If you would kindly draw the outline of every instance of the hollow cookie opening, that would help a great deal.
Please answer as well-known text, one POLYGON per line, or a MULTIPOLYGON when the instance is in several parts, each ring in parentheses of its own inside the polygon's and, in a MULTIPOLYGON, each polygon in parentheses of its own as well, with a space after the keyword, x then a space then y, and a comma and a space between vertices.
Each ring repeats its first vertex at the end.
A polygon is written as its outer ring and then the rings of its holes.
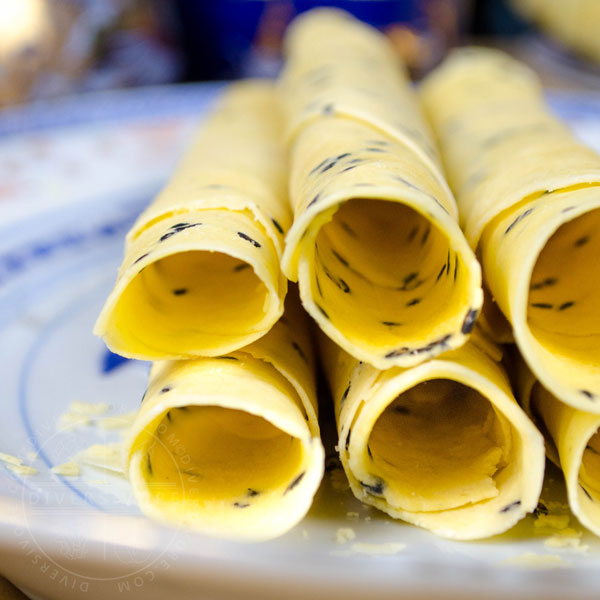
POLYGON ((589 375, 589 367, 600 368, 600 208, 580 216, 560 226, 545 245, 536 262, 531 279, 528 301, 527 320, 531 332, 538 342, 554 356, 570 359, 569 368, 577 369, 578 362, 589 375))
POLYGON ((443 511, 494 498, 499 494, 496 478, 507 463, 510 450, 510 430, 506 418, 497 412, 489 401, 476 390, 453 380, 437 379, 421 383, 399 395, 378 418, 371 432, 365 451, 364 463, 369 466, 369 478, 362 485, 368 493, 379 492, 393 508, 416 512, 443 511))
POLYGON ((454 318, 463 319, 467 295, 465 291, 468 275, 462 259, 436 225, 411 207, 392 201, 355 198, 342 204, 330 221, 321 228, 316 238, 312 291, 314 301, 321 311, 350 342, 377 350, 404 347, 413 350, 433 336, 448 333, 440 330, 440 324, 454 318))
POLYGON ((134 347, 141 345, 162 354, 184 355, 197 354, 199 349, 210 351, 214 347, 218 347, 231 338, 237 339, 256 330, 256 325, 264 319, 268 290, 248 263, 221 252, 191 251, 169 255, 150 264, 137 274, 121 295, 116 310, 119 322, 118 329, 123 337, 129 337, 134 347))
MULTIPOLYGON (((142 464, 148 487, 156 503, 169 505, 171 511, 178 505, 192 517, 195 510, 202 511, 202 519, 226 517, 229 510, 247 509, 274 496, 279 498, 293 487, 294 482, 299 483, 302 476, 301 466, 304 456, 301 442, 263 418, 243 411, 215 406, 192 406, 171 409, 162 420, 148 449, 146 465, 142 464)), ((182 521, 186 517, 182 511, 182 521)))

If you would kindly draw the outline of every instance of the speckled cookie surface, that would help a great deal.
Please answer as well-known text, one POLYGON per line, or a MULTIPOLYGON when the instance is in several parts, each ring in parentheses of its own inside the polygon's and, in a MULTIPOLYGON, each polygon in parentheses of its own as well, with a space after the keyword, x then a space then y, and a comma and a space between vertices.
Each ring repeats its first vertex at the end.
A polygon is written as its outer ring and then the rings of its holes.
POLYGON ((266 336, 241 350, 217 357, 155 363, 142 405, 130 433, 127 448, 127 471, 140 507, 151 517, 217 536, 251 540, 269 539, 282 534, 299 522, 308 510, 323 475, 324 453, 319 434, 312 350, 299 307, 291 306, 288 299, 288 311, 266 336))
POLYGON ((281 265, 288 278, 298 281, 303 305, 327 335, 349 353, 380 368, 416 364, 465 343, 481 307, 480 268, 458 225, 456 204, 441 173, 436 151, 409 85, 385 37, 339 11, 317 10, 304 15, 291 27, 287 40, 288 61, 279 85, 286 118, 291 153, 290 198, 295 213, 281 265))
POLYGON ((459 349, 412 368, 381 371, 358 361, 328 341, 323 343, 326 372, 334 398, 339 436, 338 451, 352 490, 357 498, 393 516, 430 530, 441 536, 457 539, 483 538, 506 531, 537 505, 544 474, 544 448, 542 436, 516 403, 504 371, 498 362, 500 355, 497 347, 476 330, 470 341, 459 349))
POLYGON ((542 88, 532 71, 498 51, 472 48, 455 52, 423 85, 422 94, 424 105, 439 138, 450 181, 456 193, 462 223, 469 241, 481 256, 486 284, 505 316, 511 323, 515 339, 525 359, 539 380, 561 400, 583 410, 600 413, 600 292, 597 263, 600 217, 600 158, 594 151, 580 143, 548 110, 543 101, 542 88))
POLYGON ((519 400, 546 437, 546 451, 549 458, 563 470, 570 509, 583 525, 595 534, 600 536, 600 415, 578 410, 560 401, 537 381, 522 359, 516 364, 519 400))
POLYGON ((219 102, 218 108, 201 127, 197 137, 166 187, 138 219, 127 237, 124 260, 115 285, 98 320, 95 330, 112 350, 128 357, 157 360, 217 355, 237 349, 263 336, 282 314, 287 282, 279 267, 284 237, 292 219, 286 191, 287 173, 278 100, 271 82, 247 81, 232 85, 219 102))

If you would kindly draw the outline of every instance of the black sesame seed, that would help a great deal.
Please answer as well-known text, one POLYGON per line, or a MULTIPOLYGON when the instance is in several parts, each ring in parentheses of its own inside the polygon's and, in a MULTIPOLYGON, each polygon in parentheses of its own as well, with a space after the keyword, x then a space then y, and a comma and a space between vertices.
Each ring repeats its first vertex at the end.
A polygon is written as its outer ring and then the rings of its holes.
POLYGON ((415 237, 417 232, 418 232, 418 226, 414 226, 409 233, 408 237, 408 241, 411 242, 412 242, 415 237))
POLYGON ((304 470, 294 479, 291 482, 285 490, 284 495, 286 494, 297 486, 303 478, 305 474, 304 470))
POLYGON ((250 506, 250 503, 236 502, 235 501, 233 505, 238 508, 246 508, 250 506))
POLYGON ((409 348, 407 347, 402 347, 402 348, 388 352, 384 357, 387 359, 389 359, 401 356, 410 352, 411 352, 409 348))
POLYGON ((409 307, 416 305, 420 303, 422 299, 420 298, 415 298, 406 303, 406 306, 409 307))
POLYGON ((323 107, 322 112, 325 115, 329 115, 333 114, 334 110, 334 105, 332 104, 328 104, 323 107))
POLYGON ((253 244, 255 247, 260 248, 261 244, 246 234, 242 232, 237 232, 237 235, 241 238, 253 244))
POLYGON ((373 459, 372 451, 371 450, 369 445, 367 443, 367 451, 370 458, 373 459))
POLYGON ((313 168, 309 173, 309 175, 311 175, 315 173, 325 165, 329 162, 330 158, 326 158, 313 168))
POLYGON ((596 449, 595 448, 588 444, 585 449, 590 451, 591 452, 595 454, 600 455, 600 452, 596 449))
POLYGON ((386 326, 394 327, 403 325, 399 322, 389 321, 382 321, 381 323, 386 326))
POLYGON ((356 233, 354 231, 346 222, 342 221, 340 221, 340 224, 343 229, 351 236, 353 237, 357 237, 356 233))
POLYGON ((278 222, 278 221, 273 218, 271 218, 271 220, 274 225, 281 235, 282 234, 285 233, 284 232, 281 226, 278 222))
POLYGON ((468 311, 468 312, 464 320, 461 328, 461 332, 465 335, 469 334, 473 329, 479 313, 478 309, 472 309, 468 311))
POLYGON ((343 173, 351 170, 356 168, 359 165, 350 165, 341 170, 340 173, 343 173))
POLYGON ((321 174, 322 174, 334 167, 337 163, 335 160, 331 162, 321 170, 321 174))
POLYGON ((441 268, 436 278, 436 281, 439 281, 440 277, 441 278, 445 271, 447 266, 446 263, 444 263, 441 268))
POLYGON ((567 301, 559 306, 558 309, 560 311, 564 310, 573 306, 576 303, 573 301, 567 301))
POLYGON ((458 254, 456 254, 455 257, 455 265, 453 278, 455 282, 456 282, 459 265, 458 254))
POLYGON ((254 497, 260 494, 260 492, 255 490, 251 488, 248 488, 248 493, 246 494, 250 497, 254 497))
POLYGON ((172 420, 172 418, 170 412, 171 411, 167 412, 166 416, 169 422, 173 421, 172 420))
POLYGON ((145 253, 136 259, 133 264, 136 264, 142 260, 149 255, 149 253, 145 253))
POLYGON ((547 278, 542 281, 539 282, 531 285, 530 288, 532 291, 541 289, 545 287, 551 286, 556 284, 558 280, 557 281, 557 278, 550 277, 552 278, 547 278))
POLYGON ((574 246, 579 247, 583 246, 584 245, 589 242, 589 236, 585 235, 587 236, 584 236, 575 241, 574 246))
POLYGON ((583 485, 579 484, 582 490, 587 497, 590 501, 594 501, 593 497, 591 495, 588 491, 583 485))
POLYGON ((429 236, 430 235, 431 227, 428 227, 425 232, 421 239, 421 245, 423 245, 426 243, 429 236))
POLYGON ((418 277, 418 272, 412 272, 403 278, 404 285, 406 285, 408 284, 418 277))
POLYGON ((147 455, 147 467, 149 474, 149 475, 153 475, 153 472, 151 460, 149 455, 147 455))
POLYGON ((543 309, 552 309, 553 307, 553 305, 548 303, 544 303, 543 302, 539 303, 531 303, 530 305, 533 307, 543 309))
POLYGON ((533 212, 534 208, 526 209, 523 213, 516 217, 514 221, 508 226, 504 233, 504 235, 508 234, 518 223, 529 215, 533 212))
POLYGON ((381 496, 383 494, 384 484, 383 480, 379 480, 376 484, 372 485, 361 481, 360 484, 365 490, 368 494, 375 495, 381 496))
POLYGON ((233 269, 234 272, 239 272, 244 270, 250 267, 251 266, 247 263, 241 263, 243 264, 236 265, 233 269))
POLYGON ((406 407, 401 405, 397 405, 394 409, 394 412, 405 415, 407 415, 411 414, 411 411, 406 407))
POLYGON ((173 289, 173 294, 177 296, 184 295, 189 291, 185 288, 179 288, 174 290, 173 289))
POLYGON ((326 311, 318 304, 315 303, 316 306, 318 310, 322 313, 324 317, 328 319, 330 318, 326 311))
POLYGON ((343 394, 341 398, 341 403, 342 403, 346 400, 348 395, 351 388, 351 383, 349 383, 343 394))
POLYGON ((161 395, 162 393, 166 393, 170 391, 171 391, 172 387, 170 386, 164 386, 160 391, 161 395))
POLYGON ((351 292, 350 288, 346 282, 342 279, 340 279, 342 278, 338 279, 338 287, 345 293, 349 293, 351 292))
POLYGON ((517 500, 509 504, 504 507, 498 512, 503 513, 504 513, 508 512, 514 508, 515 508, 521 505, 521 501, 517 500))
POLYGON ((309 203, 306 208, 308 209, 318 201, 320 197, 320 193, 319 193, 314 196, 314 197, 309 203))
POLYGON ((300 356, 305 362, 308 362, 305 354, 302 349, 296 341, 292 341, 292 346, 300 356))
POLYGON ((595 399, 595 395, 591 392, 587 390, 582 390, 584 389, 578 391, 589 399, 595 399))
POLYGON ((348 267, 349 265, 348 261, 339 254, 336 250, 332 249, 331 252, 340 263, 345 266, 348 267))
POLYGON ((161 242, 166 240, 177 233, 177 231, 171 231, 166 233, 159 238, 160 243, 161 242))
POLYGON ((231 360, 236 361, 240 360, 236 357, 230 356, 221 356, 219 357, 215 357, 221 360, 231 360))
POLYGON ((563 213, 563 214, 575 209, 577 207, 575 206, 570 206, 568 207, 567 207, 560 212, 563 213))

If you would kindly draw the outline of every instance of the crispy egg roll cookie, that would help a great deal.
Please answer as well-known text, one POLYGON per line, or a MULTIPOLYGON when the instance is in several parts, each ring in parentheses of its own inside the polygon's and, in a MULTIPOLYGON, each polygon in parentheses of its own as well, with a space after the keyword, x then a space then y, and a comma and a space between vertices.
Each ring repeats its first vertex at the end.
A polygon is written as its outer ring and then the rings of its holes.
POLYGON ((548 457, 562 469, 565 479, 570 509, 582 524, 595 534, 600 536, 600 415, 578 410, 560 401, 537 381, 522 359, 518 367, 518 385, 521 402, 546 437, 546 449, 548 457))
POLYGON ((298 281, 304 306, 326 334, 349 353, 382 369, 396 365, 409 366, 461 345, 468 337, 482 305, 480 266, 458 227, 456 205, 439 168, 434 147, 414 96, 386 37, 342 12, 318 9, 302 16, 292 25, 287 40, 288 62, 280 83, 291 146, 290 196, 296 217, 287 237, 282 268, 290 280, 298 281))
POLYGON ((531 71, 495 50, 457 51, 423 86, 423 99, 439 136, 450 179, 455 189, 467 238, 481 255, 485 281, 502 311, 512 325, 514 337, 525 359, 539 380, 559 398, 576 408, 591 412, 600 412, 600 283, 596 258, 600 247, 600 158, 595 152, 579 143, 565 127, 548 112, 541 99, 541 88, 531 71))
POLYGON ((272 84, 258 80, 234 84, 225 94, 216 111, 201 128, 197 137, 171 180, 151 205, 144 211, 128 234, 124 258, 115 285, 96 323, 95 333, 101 336, 112 350, 127 357, 156 360, 219 355, 242 347, 264 335, 282 314, 287 282, 279 267, 285 233, 291 224, 292 217, 286 191, 287 174, 277 97, 272 84))
POLYGON ((482 303, 480 266, 462 234, 453 214, 454 206, 430 171, 410 148, 380 134, 363 123, 336 117, 314 121, 302 131, 293 147, 290 183, 291 196, 296 208, 296 218, 287 238, 282 267, 291 279, 298 279, 303 305, 328 336, 352 355, 384 369, 396 365, 412 365, 463 344, 472 330, 482 303))
POLYGON ((410 369, 396 368, 382 371, 358 361, 330 342, 324 347, 326 371, 334 399, 339 437, 338 450, 352 490, 357 498, 387 513, 445 537, 464 540, 483 538, 506 531, 537 505, 543 479, 544 459, 543 438, 516 402, 505 374, 499 363, 498 348, 477 333, 461 348, 410 369))
POLYGON ((151 517, 212 535, 247 540, 269 539, 284 533, 301 520, 308 510, 323 475, 324 453, 319 434, 312 350, 288 312, 266 336, 241 350, 218 357, 203 357, 188 361, 165 361, 154 364, 145 398, 130 433, 127 449, 127 471, 140 507, 151 517))

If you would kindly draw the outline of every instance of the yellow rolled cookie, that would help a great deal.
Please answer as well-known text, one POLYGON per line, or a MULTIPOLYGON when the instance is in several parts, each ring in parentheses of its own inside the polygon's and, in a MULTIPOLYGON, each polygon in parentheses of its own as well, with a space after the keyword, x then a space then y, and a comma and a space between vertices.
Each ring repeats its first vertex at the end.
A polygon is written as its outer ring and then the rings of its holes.
POLYGON ((519 394, 521 403, 545 435, 547 455, 564 473, 570 509, 582 524, 595 534, 600 536, 600 415, 578 410, 560 401, 538 382, 522 360, 517 365, 519 394))
POLYGON ((506 531, 537 505, 544 474, 544 439, 513 398, 509 382, 498 361, 501 355, 497 347, 476 330, 470 341, 461 348, 409 369, 395 368, 383 371, 358 361, 330 342, 324 346, 324 361, 335 405, 339 438, 338 450, 353 493, 358 499, 387 513, 445 537, 464 540, 482 538, 506 531))
POLYGON ((319 435, 313 356, 306 325, 299 310, 292 307, 267 335, 243 349, 218 357, 203 357, 188 361, 166 361, 155 363, 144 400, 130 432, 126 451, 128 475, 137 500, 144 513, 153 518, 212 535, 243 540, 263 540, 281 535, 301 520, 308 510, 323 475, 324 452, 319 435))
POLYGON ((272 83, 252 80, 232 85, 219 102, 218 108, 201 127, 198 135, 166 187, 142 214, 128 234, 124 258, 113 290, 108 298, 95 326, 95 333, 103 338, 111 350, 128 357, 151 360, 215 356, 240 348, 264 335, 282 314, 287 282, 279 267, 285 233, 291 224, 292 216, 287 197, 287 169, 281 132, 282 124, 277 97, 272 83))
POLYGON ((282 268, 290 280, 298 281, 303 305, 323 331, 347 352, 382 369, 415 364, 463 344, 470 333, 482 304, 480 267, 458 226, 456 204, 439 170, 427 129, 422 123, 416 100, 383 36, 338 11, 320 10, 303 15, 292 28, 288 42, 288 62, 280 85, 282 100, 286 110, 291 149, 290 196, 296 217, 287 236, 282 268), (324 67, 331 77, 322 88, 312 85, 311 73, 320 72, 324 67), (354 89, 366 81, 373 94, 369 96, 354 89), (352 57, 369 57, 369 69, 352 57), (406 132, 403 123, 410 123, 410 132, 406 132), (363 71, 370 79, 361 79, 363 71))
POLYGON ((542 89, 532 72, 504 54, 492 50, 468 49, 455 52, 425 83, 422 91, 424 104, 439 137, 450 180, 456 193, 461 218, 468 240, 481 255, 485 281, 498 305, 512 326, 515 339, 525 359, 539 380, 559 398, 576 408, 600 413, 600 283, 597 276, 596 257, 600 247, 600 156, 582 144, 547 110, 542 98, 542 89))

